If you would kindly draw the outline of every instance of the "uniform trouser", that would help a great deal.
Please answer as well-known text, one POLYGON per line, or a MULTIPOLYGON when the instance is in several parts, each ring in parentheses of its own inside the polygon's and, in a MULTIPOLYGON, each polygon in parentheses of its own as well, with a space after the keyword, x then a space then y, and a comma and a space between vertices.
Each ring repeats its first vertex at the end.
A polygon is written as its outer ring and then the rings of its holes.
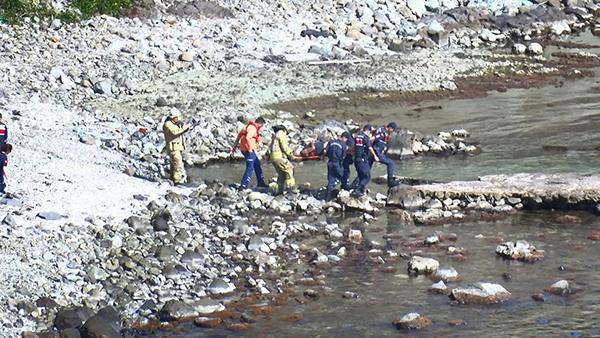
MULTIPOLYGON (((379 158, 379 162, 385 165, 387 170, 387 182, 390 187, 394 184, 394 164, 392 159, 388 157, 380 151, 376 150, 376 153, 379 158)), ((372 167, 375 159, 371 158, 369 160, 369 164, 372 169, 372 167)))
POLYGON ((176 151, 172 151, 169 153, 170 159, 170 176, 172 181, 177 184, 185 182, 185 170, 183 162, 182 152, 178 150, 176 151))
POLYGON ((246 167, 241 182, 241 187, 248 187, 250 183, 251 177, 254 171, 255 175, 256 173, 257 182, 259 186, 265 186, 264 178, 260 161, 255 152, 243 152, 245 159, 245 163, 246 167))
POLYGON ((327 167, 327 178, 328 182, 326 187, 327 195, 327 199, 331 199, 331 193, 337 184, 339 182, 343 179, 344 171, 341 161, 336 162, 334 161, 329 161, 327 167))
POLYGON ((295 181, 293 173, 293 165, 288 159, 282 158, 283 159, 272 160, 272 163, 278 175, 277 181, 278 187, 278 193, 282 193, 285 189, 289 189, 295 186, 295 181))
POLYGON ((353 160, 351 156, 346 156, 342 162, 342 166, 343 172, 341 180, 341 188, 345 190, 349 190, 350 167, 353 162, 353 160))
POLYGON ((357 172, 358 177, 358 181, 356 190, 361 193, 364 193, 367 185, 370 181, 371 178, 370 173, 371 168, 367 160, 361 159, 355 160, 355 168, 357 172))

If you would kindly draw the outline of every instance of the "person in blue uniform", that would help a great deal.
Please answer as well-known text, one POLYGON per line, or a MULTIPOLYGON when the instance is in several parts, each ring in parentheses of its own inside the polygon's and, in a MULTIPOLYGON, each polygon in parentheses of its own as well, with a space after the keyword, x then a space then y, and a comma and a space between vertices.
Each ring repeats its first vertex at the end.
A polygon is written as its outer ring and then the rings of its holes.
POLYGON ((350 190, 349 184, 350 172, 350 166, 354 163, 353 159, 354 153, 354 138, 358 133, 360 129, 355 129, 351 132, 345 132, 341 135, 347 139, 346 143, 347 151, 342 163, 343 172, 341 180, 341 188, 344 190, 350 190))
POLYGON ((326 150, 326 156, 328 157, 327 172, 327 178, 328 182, 326 188, 326 200, 330 200, 333 198, 332 193, 337 183, 342 181, 344 175, 343 162, 346 156, 347 151, 347 147, 346 143, 348 139, 349 133, 347 132, 343 132, 338 139, 329 141, 326 150))
POLYGON ((354 150, 355 148, 354 162, 358 177, 358 181, 357 186, 353 193, 354 196, 359 197, 365 194, 366 186, 370 182, 371 176, 370 174, 371 166, 369 161, 371 156, 376 163, 379 159, 372 146, 371 139, 373 132, 373 128, 370 124, 363 127, 362 132, 358 133, 354 141, 354 150))
MULTIPOLYGON (((379 162, 385 165, 387 170, 387 181, 388 187, 393 187, 398 185, 398 183, 394 177, 394 163, 392 159, 388 157, 385 153, 387 149, 387 144, 389 140, 389 135, 397 130, 397 125, 395 122, 391 122, 385 127, 381 127, 376 129, 373 136, 373 148, 379 159, 379 162)), ((370 166, 372 167, 374 163, 374 158, 370 158, 370 166)))

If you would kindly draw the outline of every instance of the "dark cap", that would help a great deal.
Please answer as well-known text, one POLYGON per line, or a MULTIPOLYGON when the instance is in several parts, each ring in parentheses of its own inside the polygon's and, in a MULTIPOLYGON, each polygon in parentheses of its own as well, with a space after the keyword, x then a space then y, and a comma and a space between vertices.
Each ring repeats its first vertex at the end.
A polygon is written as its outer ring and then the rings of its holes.
POLYGON ((342 138, 345 138, 350 139, 351 137, 350 133, 348 131, 344 131, 341 135, 342 138))
POLYGON ((394 122, 390 122, 387 126, 387 128, 390 128, 394 130, 394 131, 397 130, 397 124, 394 122))

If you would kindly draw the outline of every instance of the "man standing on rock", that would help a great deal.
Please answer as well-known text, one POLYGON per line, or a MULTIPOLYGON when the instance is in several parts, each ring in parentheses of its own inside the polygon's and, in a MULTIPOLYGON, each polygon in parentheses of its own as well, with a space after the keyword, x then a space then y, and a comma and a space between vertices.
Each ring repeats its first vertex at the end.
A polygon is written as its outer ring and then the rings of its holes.
MULTIPOLYGON (((374 138, 373 149, 379 158, 379 162, 385 165, 387 169, 387 183, 389 188, 393 187, 398 185, 394 177, 394 164, 392 159, 386 156, 385 152, 389 138, 389 135, 397 130, 397 125, 395 122, 391 122, 385 127, 377 128, 374 134, 374 138)), ((375 162, 373 158, 370 158, 370 166, 372 167, 375 162)))
POLYGON ((8 137, 8 129, 6 124, 4 123, 2 114, 0 114, 0 149, 3 149, 4 145, 7 143, 8 137))
POLYGON ((328 182, 326 188, 326 200, 329 201, 333 198, 332 193, 338 182, 342 181, 344 174, 343 162, 346 156, 347 150, 347 146, 346 144, 351 135, 347 131, 342 133, 338 139, 329 141, 326 152, 328 158, 327 175, 328 182))
POLYGON ((185 183, 185 170, 183 162, 182 153, 185 148, 185 143, 184 134, 190 130, 191 126, 190 124, 183 125, 179 119, 181 114, 178 109, 172 108, 169 116, 163 126, 163 131, 166 143, 166 147, 169 153, 170 161, 170 176, 174 184, 180 184, 185 183))
POLYGON ((355 141, 355 153, 354 162, 358 177, 358 183, 356 188, 353 193, 354 197, 359 197, 365 194, 366 187, 371 178, 370 173, 371 167, 369 163, 369 157, 373 157, 375 162, 379 162, 379 159, 372 146, 370 138, 371 139, 373 132, 373 128, 370 124, 363 127, 363 131, 357 134, 355 141))
POLYGON ((265 123, 265 119, 262 117, 258 117, 254 122, 250 122, 239 132, 234 144, 231 149, 231 154, 239 147, 243 155, 244 155, 246 168, 241 181, 240 187, 244 189, 248 188, 253 171, 256 175, 258 187, 267 187, 266 183, 265 183, 260 161, 257 155, 258 147, 260 143, 260 130, 265 123))

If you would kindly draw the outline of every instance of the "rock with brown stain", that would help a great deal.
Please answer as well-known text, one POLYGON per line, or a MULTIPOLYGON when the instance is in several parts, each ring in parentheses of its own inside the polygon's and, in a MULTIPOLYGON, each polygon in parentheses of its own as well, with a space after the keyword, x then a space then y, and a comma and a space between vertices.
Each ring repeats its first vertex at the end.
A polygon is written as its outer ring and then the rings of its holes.
POLYGON ((236 324, 232 324, 227 328, 232 331, 237 332, 247 331, 250 327, 250 325, 245 323, 234 323, 236 324))
POLYGON ((592 240, 593 241, 600 241, 600 231, 592 231, 588 237, 588 239, 592 240))
POLYGON ((282 317, 279 318, 283 321, 292 322, 297 322, 303 319, 304 318, 302 314, 300 313, 293 313, 291 314, 282 316, 282 317))
POLYGON ((423 329, 427 327, 431 324, 431 319, 424 317, 417 313, 408 313, 402 317, 393 321, 392 324, 396 326, 397 329, 410 330, 419 330, 423 329))
POLYGON ((220 318, 203 317, 199 317, 194 320, 194 324, 199 327, 204 328, 214 328, 218 327, 222 324, 223 320, 220 318))

